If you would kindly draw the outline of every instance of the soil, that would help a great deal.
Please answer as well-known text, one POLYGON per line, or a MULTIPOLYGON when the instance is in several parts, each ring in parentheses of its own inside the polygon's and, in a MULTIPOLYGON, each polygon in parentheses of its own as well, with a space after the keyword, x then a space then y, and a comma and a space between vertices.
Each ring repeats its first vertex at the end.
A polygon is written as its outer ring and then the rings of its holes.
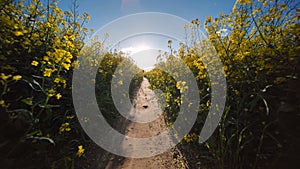
MULTIPOLYGON (((162 110, 159 104, 156 96, 154 92, 150 88, 149 90, 150 85, 149 81, 145 78, 144 78, 142 83, 136 94, 136 97, 133 101, 133 106, 129 114, 135 119, 149 119, 150 122, 145 122, 141 123, 133 122, 122 117, 118 119, 119 123, 114 126, 119 132, 125 134, 126 136, 138 138, 146 138, 160 134, 162 132, 167 130, 167 126, 162 114, 162 110)), ((188 168, 186 161, 177 147, 175 147, 168 151, 151 157, 145 158, 126 158, 122 157, 109 153, 104 150, 96 147, 98 145, 93 145, 88 149, 95 149, 90 153, 85 154, 86 164, 89 163, 89 165, 79 167, 81 168, 106 169, 139 169, 143 168, 152 169, 183 169, 188 168), (92 166, 90 161, 94 161, 92 166), (95 154, 100 154, 96 156, 95 154)), ((141 149, 141 147, 135 147, 133 146, 131 150, 136 151, 141 149)))

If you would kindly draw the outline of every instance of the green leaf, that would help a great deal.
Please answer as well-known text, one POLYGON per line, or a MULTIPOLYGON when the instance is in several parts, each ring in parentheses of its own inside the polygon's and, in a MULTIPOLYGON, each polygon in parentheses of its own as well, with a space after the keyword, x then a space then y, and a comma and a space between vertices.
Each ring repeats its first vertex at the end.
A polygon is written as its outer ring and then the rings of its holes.
POLYGON ((34 105, 33 104, 32 99, 34 98, 25 98, 27 99, 22 99, 21 101, 26 104, 30 106, 34 105))
POLYGON ((208 142, 205 142, 205 146, 209 149, 210 149, 210 146, 208 142))

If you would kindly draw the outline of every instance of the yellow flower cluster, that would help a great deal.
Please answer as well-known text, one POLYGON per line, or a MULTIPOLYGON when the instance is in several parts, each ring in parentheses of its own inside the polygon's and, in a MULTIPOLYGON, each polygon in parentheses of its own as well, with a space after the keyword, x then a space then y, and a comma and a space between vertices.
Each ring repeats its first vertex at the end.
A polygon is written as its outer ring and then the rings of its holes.
POLYGON ((4 80, 7 80, 12 77, 12 80, 17 81, 18 81, 23 77, 21 75, 17 75, 13 76, 9 74, 10 75, 6 75, 3 73, 1 73, 0 78, 4 80))
POLYGON ((253 2, 253 0, 240 0, 240 3, 243 4, 252 4, 253 2))
POLYGON ((54 80, 55 83, 59 84, 63 84, 64 89, 66 86, 66 80, 64 78, 60 77, 56 77, 54 80))
POLYGON ((174 103, 178 105, 179 107, 182 103, 182 101, 181 97, 177 97, 174 101, 174 103))
POLYGON ((184 139, 187 143, 195 141, 199 138, 198 137, 195 133, 190 133, 192 134, 186 134, 188 135, 184 136, 184 139))
MULTIPOLYGON (((71 102, 70 98, 65 97, 65 93, 70 93, 69 83, 71 70, 74 66, 74 57, 77 57, 79 52, 84 44, 83 39, 88 34, 88 29, 82 27, 90 18, 88 14, 80 15, 73 15, 72 12, 65 12, 59 9, 55 0, 45 4, 39 0, 23 0, 12 2, 9 0, 4 0, 0 5, 1 39, 0 66, 0 106, 1 112, 4 108, 4 116, 11 114, 11 118, 18 118, 15 113, 11 113, 17 108, 31 115, 31 119, 18 119, 26 126, 30 126, 26 124, 36 123, 36 127, 32 128, 25 128, 27 132, 22 134, 31 133, 27 136, 34 142, 38 142, 41 140, 47 140, 54 144, 49 134, 43 136, 42 132, 52 133, 55 141, 55 145, 62 146, 62 142, 66 139, 64 134, 71 130, 71 124, 74 120, 74 112, 70 113, 66 117, 64 113, 68 108, 65 104, 71 102), (62 124, 52 127, 50 126, 56 117, 66 121, 62 124), (54 114, 54 108, 59 106, 63 109, 56 109, 54 114), (31 89, 28 91, 23 89, 31 89), (54 129, 59 131, 52 131, 54 129), (22 83, 18 82, 22 80, 22 83)), ((78 156, 82 155, 84 151, 82 145, 78 151, 78 156)), ((62 159, 66 158, 66 154, 70 154, 70 152, 58 154, 62 159)), ((62 168, 61 166, 57 166, 55 162, 49 160, 50 165, 55 164, 55 168, 62 168)), ((53 153, 50 150, 44 153, 53 153)))
POLYGON ((67 123, 63 123, 59 129, 59 134, 61 134, 65 131, 68 131, 66 132, 71 131, 71 130, 70 126, 69 128, 70 124, 66 122, 67 123))
MULTIPOLYGON (((47 56, 44 56, 43 60, 44 60, 43 64, 53 65, 54 63, 59 64, 61 64, 64 69, 69 70, 72 62, 73 55, 68 51, 61 49, 55 49, 55 51, 53 52, 47 52, 47 56)), ((36 64, 35 62, 34 64, 36 64)))
POLYGON ((179 89, 181 94, 188 89, 188 86, 187 86, 185 81, 178 81, 176 84, 176 88, 179 89))
POLYGON ((51 90, 48 90, 48 96, 51 97, 56 96, 57 101, 58 100, 63 96, 59 93, 55 93, 57 92, 53 89, 49 89, 51 90))
POLYGON ((51 74, 56 71, 55 69, 45 68, 43 75, 43 76, 47 77, 51 77, 51 74))

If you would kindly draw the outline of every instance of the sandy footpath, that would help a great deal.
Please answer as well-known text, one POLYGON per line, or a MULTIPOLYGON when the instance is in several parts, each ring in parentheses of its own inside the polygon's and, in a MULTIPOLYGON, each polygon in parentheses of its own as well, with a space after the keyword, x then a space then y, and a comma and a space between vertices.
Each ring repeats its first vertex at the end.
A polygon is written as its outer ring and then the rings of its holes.
MULTIPOLYGON (((159 105, 156 96, 153 90, 149 89, 150 85, 147 79, 145 77, 144 79, 139 90, 138 90, 136 98, 133 103, 133 107, 130 112, 130 115, 137 119, 149 119, 150 122, 146 123, 128 123, 124 130, 126 135, 130 137, 142 138, 146 138, 160 134, 162 132, 168 130, 164 119, 162 115, 162 110, 159 105)), ((126 158, 115 156, 111 158, 108 164, 105 168, 108 169, 140 169, 144 168, 155 169, 174 169, 178 168, 182 169, 187 168, 185 163, 181 154, 177 148, 173 148, 167 152, 152 157, 146 158, 126 158)), ((133 151, 137 150, 141 151, 141 147, 132 147, 133 151)))

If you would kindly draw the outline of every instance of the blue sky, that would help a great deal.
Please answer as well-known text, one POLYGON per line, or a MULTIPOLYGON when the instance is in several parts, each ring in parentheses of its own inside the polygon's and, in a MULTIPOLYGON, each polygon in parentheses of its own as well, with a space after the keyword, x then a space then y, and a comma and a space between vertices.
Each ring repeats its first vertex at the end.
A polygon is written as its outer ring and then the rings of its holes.
MULTIPOLYGON (((139 20, 138 23, 134 20, 129 19, 120 26, 116 20, 117 19, 132 14, 146 12, 157 12, 171 14, 182 18, 189 22, 190 21, 198 18, 202 26, 207 16, 217 17, 220 12, 230 13, 234 4, 235 0, 167 0, 83 0, 78 0, 79 9, 79 13, 87 12, 91 17, 91 21, 85 26, 96 31, 107 28, 107 24, 116 23, 107 29, 105 29, 113 32, 105 32, 113 35, 120 34, 126 30, 134 31, 139 29, 137 25, 145 25, 153 23, 153 21, 143 21, 139 20)), ((168 44, 168 40, 172 38, 154 35, 150 35, 134 36, 134 32, 128 39, 122 42, 120 39, 117 44, 111 43, 112 49, 116 48, 119 50, 126 51, 139 67, 145 70, 151 70, 157 61, 156 58, 158 55, 158 50, 165 51, 169 51, 168 44)), ((168 28, 167 20, 162 20, 162 22, 157 24, 155 27, 159 28, 159 31, 164 31, 168 33, 174 31, 181 32, 181 26, 175 30, 174 27, 168 28)), ((70 10, 72 6, 72 0, 61 0, 61 2, 57 5, 64 10, 70 10)), ((179 40, 177 43, 173 43, 173 47, 177 45, 178 48, 179 40)), ((182 26, 182 31, 184 31, 184 23, 182 26)), ((147 30, 147 25, 143 27, 147 30)), ((110 36, 110 41, 114 37, 110 36)), ((103 35, 96 34, 100 37, 103 35)))
MULTIPOLYGON (((130 14, 141 12, 161 12, 176 15, 185 19, 189 21, 198 18, 203 23, 206 17, 211 16, 217 16, 221 11, 228 14, 231 10, 235 1, 236 0, 78 0, 80 13, 87 12, 91 17, 91 21, 85 26, 96 30, 108 23, 120 17, 130 14)), ((69 10, 71 8, 71 4, 72 0, 62 0, 59 4, 60 7, 65 10, 69 10)))

